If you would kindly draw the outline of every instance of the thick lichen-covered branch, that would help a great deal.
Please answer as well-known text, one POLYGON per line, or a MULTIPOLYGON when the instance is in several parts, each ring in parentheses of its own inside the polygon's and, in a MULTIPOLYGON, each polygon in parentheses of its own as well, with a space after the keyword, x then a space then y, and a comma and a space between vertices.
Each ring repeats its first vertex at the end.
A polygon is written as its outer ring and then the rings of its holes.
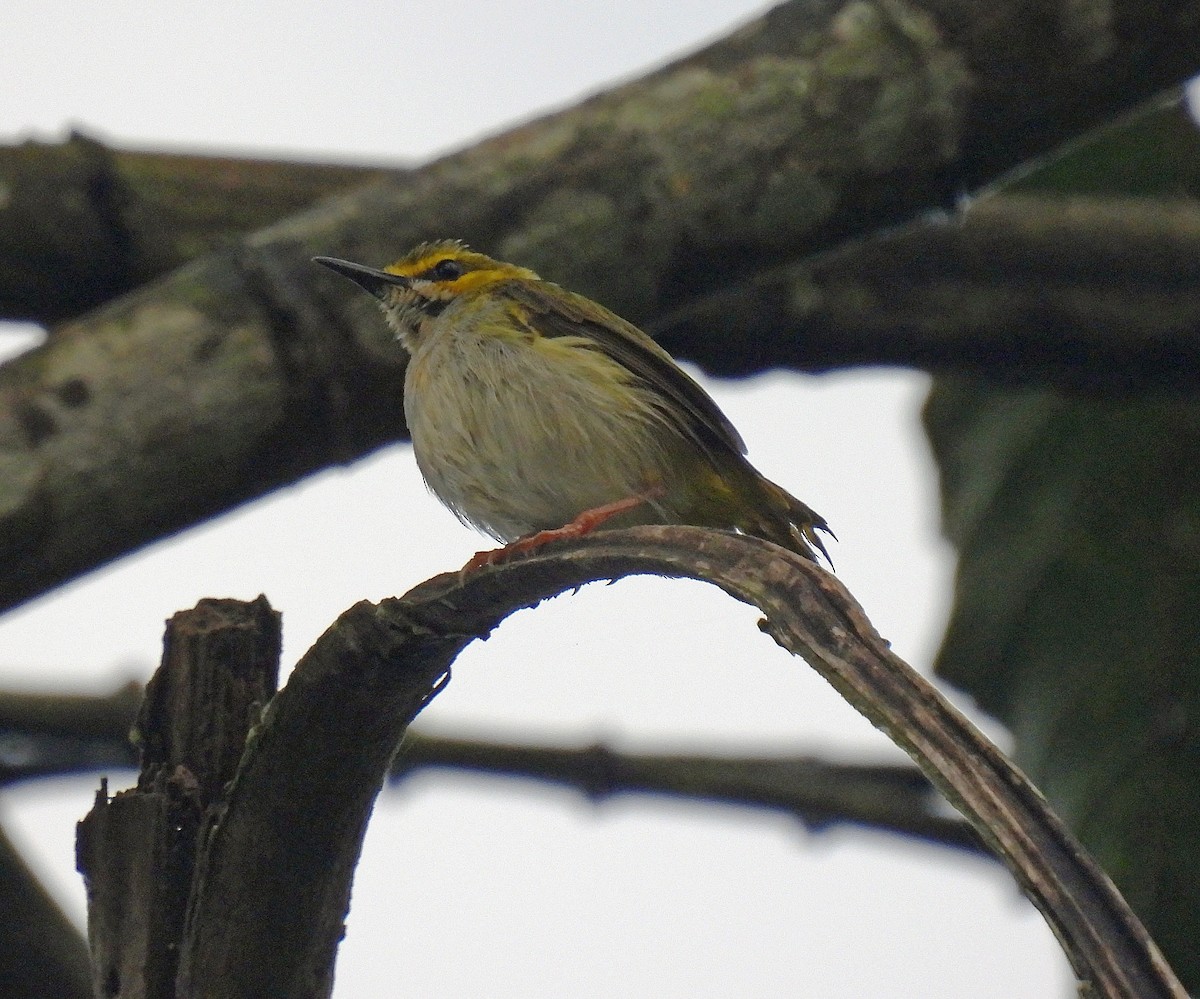
MULTIPOLYGON (((1028 6, 1012 1, 978 10, 938 0, 920 4, 860 1, 839 5, 785 3, 718 44, 642 79, 407 174, 334 198, 176 271, 170 277, 58 329, 45 346, 4 367, 0 383, 0 609, 13 605, 121 554, 323 467, 357 457, 403 435, 401 364, 369 302, 314 270, 308 259, 319 252, 379 263, 434 234, 459 236, 535 267, 645 324, 758 273, 955 202, 959 193, 1114 115, 1200 66, 1200 35, 1187 27, 1200 4, 1113 4, 1089 19, 1068 3, 1030 31, 1028 6)), ((719 349, 768 364, 750 329, 735 351, 721 330, 719 349)))
POLYGON ((242 236, 307 207, 320 198, 383 175, 387 171, 352 166, 123 150, 76 132, 63 143, 26 142, 0 146, 0 318, 32 321, 47 325, 70 319, 242 236))

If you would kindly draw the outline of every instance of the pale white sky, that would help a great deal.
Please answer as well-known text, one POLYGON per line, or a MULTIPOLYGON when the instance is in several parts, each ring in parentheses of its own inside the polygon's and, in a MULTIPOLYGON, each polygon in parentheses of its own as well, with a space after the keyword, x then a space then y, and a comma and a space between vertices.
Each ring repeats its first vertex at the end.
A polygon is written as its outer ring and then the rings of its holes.
MULTIPOLYGON (((1000 997, 1063 994, 1068 980, 1051 933, 996 866, 867 834, 831 833, 813 839, 790 821, 728 809, 626 800, 592 808, 571 795, 518 784, 436 776, 384 797, 372 821, 338 970, 337 997, 634 996, 1000 997)), ((734 1, 457 4, 267 2, 236 8, 209 4, 75 3, 9 0, 0 11, 0 141, 59 138, 73 126, 118 144, 409 164, 642 71, 742 21, 761 5, 734 1)), ((585 590, 509 620, 491 640, 468 649, 424 724, 582 743, 604 737, 627 747, 751 748, 869 757, 892 748, 805 667, 756 631, 754 612, 699 584, 639 579, 585 590)), ((159 652, 163 619, 204 596, 267 596, 284 613, 286 665, 351 602, 399 593, 429 575, 459 565, 483 543, 426 494, 407 448, 395 448, 344 470, 328 473, 132 557, 0 620, 0 684, 104 691, 130 674, 145 678, 159 652)), ((813 378, 782 374, 709 386, 748 442, 756 465, 826 515, 842 541, 832 550, 841 576, 900 654, 926 668, 945 616, 953 563, 937 534, 936 483, 916 415, 927 383, 917 374, 873 372, 813 378)), ((0 798, 0 816, 81 921, 84 893, 72 869, 74 822, 87 810, 97 782, 92 778, 18 788, 0 798)))

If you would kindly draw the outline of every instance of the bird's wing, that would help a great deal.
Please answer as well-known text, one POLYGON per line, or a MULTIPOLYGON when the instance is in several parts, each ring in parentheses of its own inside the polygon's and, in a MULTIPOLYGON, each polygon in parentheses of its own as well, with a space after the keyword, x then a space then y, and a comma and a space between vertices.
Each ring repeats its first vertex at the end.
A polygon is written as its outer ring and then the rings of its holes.
POLYGON ((641 330, 593 301, 542 282, 514 282, 509 292, 526 310, 526 319, 533 331, 547 337, 578 336, 594 342, 599 350, 623 366, 675 405, 686 417, 684 428, 708 449, 714 443, 745 455, 746 447, 739 433, 705 390, 675 363, 669 354, 641 330))

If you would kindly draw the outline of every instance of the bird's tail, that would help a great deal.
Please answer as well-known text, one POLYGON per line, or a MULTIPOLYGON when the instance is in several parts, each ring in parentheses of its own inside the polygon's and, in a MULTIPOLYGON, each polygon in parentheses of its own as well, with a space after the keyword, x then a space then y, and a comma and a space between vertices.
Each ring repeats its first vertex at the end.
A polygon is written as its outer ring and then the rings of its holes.
POLYGON ((763 518, 761 530, 752 532, 817 562, 817 551, 833 569, 833 563, 818 531, 827 534, 836 541, 836 536, 823 518, 804 503, 773 482, 760 475, 760 483, 768 501, 768 508, 778 516, 769 520, 763 518))

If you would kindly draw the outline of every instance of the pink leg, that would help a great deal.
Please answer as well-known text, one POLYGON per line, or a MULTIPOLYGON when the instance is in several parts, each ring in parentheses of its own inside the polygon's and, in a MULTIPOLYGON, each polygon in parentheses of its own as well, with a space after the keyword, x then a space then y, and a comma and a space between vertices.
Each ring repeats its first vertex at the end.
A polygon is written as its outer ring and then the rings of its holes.
POLYGON ((511 556, 527 552, 553 541, 581 537, 591 532, 613 517, 628 511, 663 495, 664 490, 660 485, 645 492, 583 511, 570 522, 562 527, 535 532, 517 539, 500 548, 476 553, 461 571, 466 573, 507 560, 511 556))

